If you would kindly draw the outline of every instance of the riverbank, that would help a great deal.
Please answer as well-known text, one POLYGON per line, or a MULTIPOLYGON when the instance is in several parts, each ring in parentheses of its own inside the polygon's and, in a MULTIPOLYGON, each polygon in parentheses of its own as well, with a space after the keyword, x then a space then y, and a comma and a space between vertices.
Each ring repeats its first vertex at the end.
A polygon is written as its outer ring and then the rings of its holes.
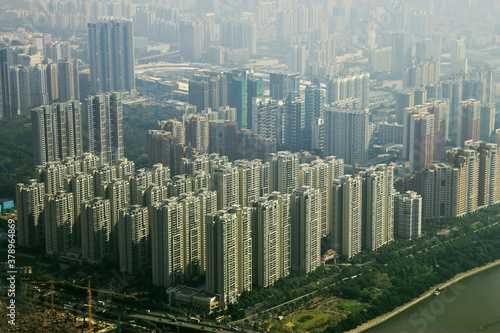
POLYGON ((372 328, 384 322, 400 313, 405 310, 415 305, 425 299, 433 295, 434 291, 438 288, 443 289, 452 285, 460 281, 461 280, 496 266, 500 265, 500 259, 493 262, 487 264, 483 266, 475 268, 466 272, 457 275, 451 279, 441 284, 435 286, 430 289, 425 293, 419 297, 410 302, 403 305, 390 312, 376 318, 375 318, 352 330, 348 333, 360 333, 372 328))

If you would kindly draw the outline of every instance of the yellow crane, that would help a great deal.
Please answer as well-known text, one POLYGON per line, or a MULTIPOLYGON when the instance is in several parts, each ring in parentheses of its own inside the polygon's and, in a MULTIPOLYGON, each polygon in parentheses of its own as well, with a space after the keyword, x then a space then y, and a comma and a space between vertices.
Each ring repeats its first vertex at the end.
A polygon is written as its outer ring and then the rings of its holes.
MULTIPOLYGON (((88 287, 84 287, 76 285, 72 285, 72 287, 87 290, 88 294, 88 307, 89 309, 88 316, 89 332, 92 333, 93 332, 92 325, 92 291, 97 292, 105 293, 113 295, 121 296, 129 298, 136 298, 135 296, 124 294, 103 290, 91 288, 90 283, 90 279, 88 282, 88 287)), ((50 284, 51 292, 51 312, 55 314, 54 307, 54 285, 55 283, 59 284, 68 283, 64 281, 53 281, 51 278, 51 281, 44 282, 32 281, 24 281, 24 283, 33 284, 50 284)))

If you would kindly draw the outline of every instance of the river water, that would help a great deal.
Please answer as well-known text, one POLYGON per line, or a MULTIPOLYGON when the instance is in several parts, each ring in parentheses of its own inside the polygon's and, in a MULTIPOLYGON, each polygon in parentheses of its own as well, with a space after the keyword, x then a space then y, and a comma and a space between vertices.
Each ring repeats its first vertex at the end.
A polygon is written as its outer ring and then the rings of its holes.
POLYGON ((377 326, 366 331, 372 333, 378 332, 383 333, 396 333, 450 332, 454 333, 469 332, 500 332, 500 265, 464 279, 446 288, 437 296, 432 296, 428 298, 377 326))

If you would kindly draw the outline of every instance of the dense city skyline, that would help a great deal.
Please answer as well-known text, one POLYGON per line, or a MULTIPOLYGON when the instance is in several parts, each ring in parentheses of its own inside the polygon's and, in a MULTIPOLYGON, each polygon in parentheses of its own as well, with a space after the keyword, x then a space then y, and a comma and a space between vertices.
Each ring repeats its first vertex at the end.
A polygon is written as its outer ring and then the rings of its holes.
POLYGON ((2 178, 0 213, 16 222, 18 251, 38 251, 46 262, 113 267, 122 296, 128 286, 142 279, 166 297, 170 306, 192 314, 252 318, 247 328, 267 330, 256 318, 256 309, 244 308, 248 293, 275 286, 297 276, 313 276, 324 269, 338 273, 344 264, 355 263, 397 244, 419 244, 441 220, 465 218, 500 204, 500 119, 496 110, 500 99, 498 48, 500 42, 499 5, 496 1, 406 0, 279 0, 271 1, 211 0, 110 1, 22 0, 0 4, 0 125, 18 123, 20 128, 10 128, 29 137, 3 148, 7 157, 0 159, 2 178), (30 155, 23 160, 7 150, 30 155))

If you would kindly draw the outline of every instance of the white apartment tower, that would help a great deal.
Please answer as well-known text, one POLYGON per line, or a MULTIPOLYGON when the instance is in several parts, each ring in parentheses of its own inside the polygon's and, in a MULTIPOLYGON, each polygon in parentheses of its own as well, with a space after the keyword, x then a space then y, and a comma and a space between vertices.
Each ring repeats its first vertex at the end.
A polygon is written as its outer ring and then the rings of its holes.
POLYGON ((292 271, 304 273, 309 273, 313 271, 321 265, 321 226, 320 217, 318 213, 320 206, 320 193, 318 189, 303 187, 294 191, 292 198, 292 207, 291 244, 291 265, 292 271))
POLYGON ((394 184, 394 167, 383 165, 378 165, 363 172, 361 176, 363 179, 363 210, 364 238, 364 247, 369 250, 373 251, 384 245, 394 241, 394 197, 395 193, 394 184))
POLYGON ((75 222, 74 213, 74 206, 73 193, 69 193, 61 191, 56 194, 46 196, 45 201, 44 221, 45 225, 45 240, 46 252, 49 254, 63 253, 74 245, 74 234, 73 236, 75 222))
POLYGON ((333 250, 349 259, 353 257, 362 250, 362 215, 363 205, 362 201, 363 189, 363 183, 361 177, 357 176, 353 177, 349 175, 345 175, 333 181, 332 198, 333 203, 332 226, 332 232, 331 237, 333 250))
POLYGON ((119 235, 119 252, 120 272, 132 275, 143 273, 149 266, 150 256, 149 231, 149 219, 148 208, 135 205, 128 208, 120 209, 119 214, 119 223, 118 227, 119 235))
POLYGON ((278 192, 275 192, 267 197, 263 197, 253 203, 253 207, 254 211, 253 216, 253 280, 255 284, 261 287, 267 287, 273 285, 277 280, 290 274, 290 229, 291 225, 290 204, 290 195, 282 195, 278 192))
POLYGON ((44 233, 43 212, 45 204, 44 200, 45 194, 45 184, 32 179, 26 184, 17 184, 16 189, 16 205, 18 220, 17 220, 19 240, 19 246, 34 247, 44 244, 44 233))
POLYGON ((91 263, 100 263, 104 258, 109 258, 112 252, 111 237, 111 230, 112 226, 111 221, 111 209, 110 200, 96 197, 91 200, 83 202, 81 207, 82 221, 82 257, 91 263))
POLYGON ((403 194, 397 193, 394 198, 394 208, 395 232, 399 238, 411 239, 415 239, 421 236, 422 214, 422 197, 415 192, 409 191, 403 194))

